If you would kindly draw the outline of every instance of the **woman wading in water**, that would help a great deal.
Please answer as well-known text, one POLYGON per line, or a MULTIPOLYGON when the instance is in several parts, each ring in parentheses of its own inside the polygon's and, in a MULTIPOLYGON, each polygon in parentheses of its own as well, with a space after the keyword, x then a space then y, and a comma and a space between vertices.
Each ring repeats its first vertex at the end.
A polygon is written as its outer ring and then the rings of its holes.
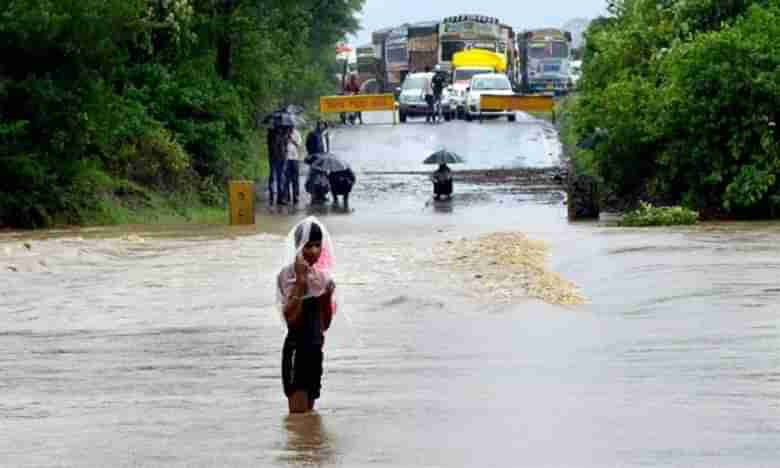
POLYGON ((309 217, 293 228, 288 237, 288 258, 277 279, 277 293, 288 332, 284 342, 282 357, 282 375, 284 392, 287 397, 290 413, 302 413, 313 410, 315 402, 319 397, 323 370, 323 354, 324 334, 330 326, 335 310, 333 295, 336 286, 330 275, 334 260, 332 242, 326 229, 315 217, 309 217))

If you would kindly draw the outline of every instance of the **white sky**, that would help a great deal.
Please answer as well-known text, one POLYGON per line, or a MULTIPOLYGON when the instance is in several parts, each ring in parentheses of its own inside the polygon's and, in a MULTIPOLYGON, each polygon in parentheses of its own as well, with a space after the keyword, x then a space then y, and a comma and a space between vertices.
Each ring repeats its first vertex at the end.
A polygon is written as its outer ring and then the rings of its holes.
POLYGON ((532 29, 546 27, 560 27, 569 20, 582 17, 592 19, 601 14, 605 13, 607 1, 603 0, 366 0, 361 23, 363 28, 356 37, 350 37, 349 41, 356 45, 370 44, 372 31, 386 27, 396 26, 404 23, 441 19, 447 16, 463 14, 478 14, 495 17, 514 28, 516 32, 523 29, 532 29))

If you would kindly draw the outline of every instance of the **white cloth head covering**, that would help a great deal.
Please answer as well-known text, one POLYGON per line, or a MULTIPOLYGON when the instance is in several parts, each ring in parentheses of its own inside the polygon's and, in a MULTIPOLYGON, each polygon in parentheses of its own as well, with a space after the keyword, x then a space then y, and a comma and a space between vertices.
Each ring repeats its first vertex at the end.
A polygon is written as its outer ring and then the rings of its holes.
POLYGON ((307 276, 307 288, 303 298, 318 297, 325 293, 329 284, 332 280, 331 273, 335 265, 335 255, 331 236, 325 227, 316 217, 310 216, 300 222, 290 230, 285 243, 285 257, 284 264, 278 275, 277 294, 277 302, 281 311, 283 311, 296 280, 295 269, 295 262, 298 256, 302 254, 303 248, 310 240, 312 225, 316 224, 322 234, 320 257, 316 263, 312 265, 307 276))

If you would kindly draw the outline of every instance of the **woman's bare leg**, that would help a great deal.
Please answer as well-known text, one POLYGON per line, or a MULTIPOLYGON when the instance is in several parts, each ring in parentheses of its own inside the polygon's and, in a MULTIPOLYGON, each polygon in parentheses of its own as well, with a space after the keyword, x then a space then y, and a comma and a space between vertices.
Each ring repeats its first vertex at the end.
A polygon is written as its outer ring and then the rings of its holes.
POLYGON ((288 405, 290 414, 297 413, 304 413, 310 410, 313 402, 309 402, 307 393, 304 391, 297 391, 288 397, 288 405))

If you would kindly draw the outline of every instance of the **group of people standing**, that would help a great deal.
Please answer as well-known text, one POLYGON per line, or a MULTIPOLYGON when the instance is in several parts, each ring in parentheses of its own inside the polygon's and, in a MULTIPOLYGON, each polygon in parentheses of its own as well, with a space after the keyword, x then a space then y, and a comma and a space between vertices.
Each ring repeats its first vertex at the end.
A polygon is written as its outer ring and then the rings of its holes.
POLYGON ((268 131, 267 140, 269 159, 269 182, 268 187, 270 204, 288 205, 291 195, 293 204, 299 203, 300 189, 299 177, 300 173, 300 157, 302 146, 302 138, 298 130, 293 127, 276 127, 268 131))
POLYGON ((311 167, 304 188, 310 194, 312 204, 325 203, 329 194, 333 196, 334 203, 338 203, 338 196, 342 197, 345 208, 348 208, 348 197, 356 178, 351 168, 347 167, 343 170, 329 171, 318 168, 316 162, 319 158, 326 157, 330 150, 330 137, 327 123, 319 120, 316 126, 308 135, 304 146, 300 132, 294 127, 283 126, 269 129, 267 139, 270 169, 268 183, 269 201, 270 205, 287 205, 291 202, 296 206, 300 201, 300 187, 301 161, 311 167))

